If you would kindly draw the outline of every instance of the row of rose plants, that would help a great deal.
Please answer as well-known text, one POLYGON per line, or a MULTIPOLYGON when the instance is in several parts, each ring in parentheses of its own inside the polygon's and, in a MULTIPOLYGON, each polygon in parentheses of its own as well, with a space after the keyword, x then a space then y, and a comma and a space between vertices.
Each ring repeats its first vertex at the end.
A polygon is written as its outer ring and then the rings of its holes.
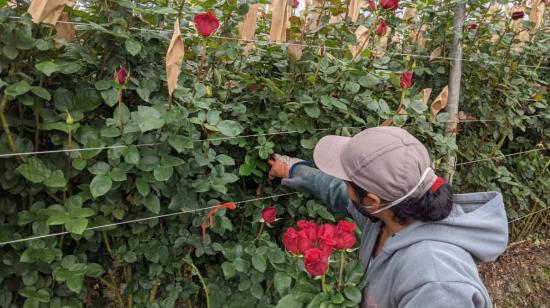
MULTIPOLYGON (((533 36, 533 41, 519 53, 517 36, 512 30, 501 32, 485 9, 488 1, 470 1, 467 26, 464 33, 465 56, 475 60, 464 63, 461 108, 470 120, 491 118, 500 122, 461 123, 457 143, 444 135, 445 112, 432 115, 422 97, 424 87, 438 93, 446 86, 449 65, 446 59, 428 61, 429 54, 438 47, 448 56, 454 1, 418 1, 419 23, 403 22, 395 12, 409 3, 402 1, 370 1, 369 12, 356 23, 344 22, 329 23, 330 15, 346 7, 345 1, 330 1, 320 10, 320 31, 304 34, 304 41, 323 48, 305 48, 300 60, 289 58, 287 46, 259 44, 248 49, 234 40, 217 39, 212 36, 237 37, 237 25, 249 8, 247 3, 207 1, 183 8, 181 24, 185 40, 184 66, 171 101, 167 95, 164 60, 170 39, 164 32, 134 30, 138 28, 171 30, 180 7, 152 6, 148 1, 84 2, 71 11, 71 19, 91 24, 77 29, 75 42, 56 41, 53 28, 32 24, 24 5, 10 9, 0 7, 0 95, 3 130, 0 139, 0 154, 68 148, 97 148, 85 151, 4 158, 0 159, 0 242, 68 230, 66 235, 1 246, 0 267, 0 307, 70 307, 107 305, 168 307, 173 306, 249 307, 356 306, 360 302, 364 270, 356 256, 354 226, 309 196, 301 194, 242 203, 236 202, 279 194, 283 189, 267 180, 267 158, 274 152, 309 159, 317 139, 328 133, 349 135, 391 119, 394 125, 405 125, 427 144, 441 172, 447 153, 457 153, 461 162, 532 149, 548 138, 547 117, 532 117, 548 109, 548 70, 538 69, 548 53, 547 22, 533 36), (373 29, 379 38, 390 31, 404 40, 390 43, 385 56, 376 56, 368 48, 358 57, 334 48, 356 43, 354 32, 358 24, 373 29), (86 228, 169 213, 182 213, 163 218, 91 230, 86 228), (420 24, 431 24, 425 33, 426 48, 415 45, 411 32, 420 24), (424 57, 409 58, 391 53, 418 53, 424 57), (487 64, 487 59, 503 58, 503 63, 487 64), (502 34, 500 41, 490 42, 495 32, 502 34), (96 149, 104 146, 115 146, 108 150, 96 149)), ((502 190, 507 200, 510 219, 521 216, 549 202, 548 155, 543 151, 457 167, 454 183, 458 191, 502 190)), ((258 37, 269 31, 270 12, 259 19, 258 37)), ((297 28, 293 17, 291 31, 297 28)))

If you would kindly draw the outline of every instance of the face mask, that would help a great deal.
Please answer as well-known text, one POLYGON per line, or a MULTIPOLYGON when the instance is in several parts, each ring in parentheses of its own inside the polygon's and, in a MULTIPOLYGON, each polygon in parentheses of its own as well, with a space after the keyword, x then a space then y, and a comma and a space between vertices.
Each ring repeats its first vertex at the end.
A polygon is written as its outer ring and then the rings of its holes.
POLYGON ((380 219, 372 215, 365 210, 364 206, 352 200, 352 202, 354 206, 362 215, 366 217, 374 223, 378 222, 380 219))

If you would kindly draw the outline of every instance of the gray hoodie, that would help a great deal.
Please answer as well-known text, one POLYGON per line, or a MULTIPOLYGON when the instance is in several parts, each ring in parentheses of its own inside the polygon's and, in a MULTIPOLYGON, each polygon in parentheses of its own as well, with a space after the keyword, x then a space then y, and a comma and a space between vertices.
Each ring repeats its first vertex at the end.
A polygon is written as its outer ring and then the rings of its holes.
POLYGON ((355 209, 348 195, 345 183, 341 180, 326 174, 319 170, 306 165, 298 165, 291 169, 290 179, 283 179, 282 184, 314 195, 337 212, 352 217, 362 232, 359 254, 366 271, 367 286, 364 291, 362 307, 376 308, 395 307, 492 307, 491 300, 478 274, 476 262, 494 261, 505 249, 508 239, 508 226, 501 193, 489 192, 454 195, 454 206, 448 218, 435 222, 425 222, 417 221, 406 227, 386 241, 381 254, 371 260, 372 253, 381 227, 381 222, 373 223, 355 209))

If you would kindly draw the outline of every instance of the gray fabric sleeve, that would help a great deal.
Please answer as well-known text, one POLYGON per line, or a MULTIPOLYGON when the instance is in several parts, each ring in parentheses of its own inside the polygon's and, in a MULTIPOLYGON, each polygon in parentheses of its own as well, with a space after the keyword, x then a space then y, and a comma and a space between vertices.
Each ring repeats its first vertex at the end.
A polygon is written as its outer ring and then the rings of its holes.
POLYGON ((405 294, 399 301, 398 308, 423 307, 423 308, 450 307, 478 308, 485 307, 491 307, 491 303, 486 301, 482 293, 474 286, 468 283, 460 282, 430 282, 405 294))
POLYGON ((292 177, 281 181, 282 185, 290 187, 297 190, 313 194, 318 199, 326 205, 333 209, 334 211, 347 216, 351 216, 348 212, 348 205, 352 204, 348 196, 346 184, 341 180, 325 173, 318 169, 305 165, 299 165, 293 168, 292 177))

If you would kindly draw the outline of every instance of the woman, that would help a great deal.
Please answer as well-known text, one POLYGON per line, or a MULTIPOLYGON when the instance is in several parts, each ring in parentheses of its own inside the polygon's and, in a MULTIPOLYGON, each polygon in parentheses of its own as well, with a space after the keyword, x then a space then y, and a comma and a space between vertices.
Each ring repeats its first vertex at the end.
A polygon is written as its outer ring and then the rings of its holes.
POLYGON ((496 192, 454 194, 451 186, 435 174, 429 155, 423 144, 405 130, 394 127, 376 127, 367 129, 352 137, 326 136, 319 141, 314 150, 314 162, 319 169, 312 168, 311 163, 299 159, 276 155, 268 162, 271 166, 269 177, 273 179, 280 177, 283 185, 311 193, 334 210, 353 218, 362 232, 359 254, 364 267, 368 284, 364 291, 362 307, 492 307, 491 300, 478 274, 476 262, 494 261, 504 250, 508 240, 507 221, 501 194, 496 192))

